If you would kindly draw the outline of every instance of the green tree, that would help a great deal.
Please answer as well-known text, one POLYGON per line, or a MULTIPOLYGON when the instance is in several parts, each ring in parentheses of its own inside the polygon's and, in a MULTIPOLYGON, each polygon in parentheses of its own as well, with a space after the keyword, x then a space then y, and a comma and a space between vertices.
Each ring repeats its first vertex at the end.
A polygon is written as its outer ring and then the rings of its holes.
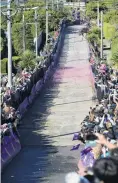
POLYGON ((30 69, 30 68, 34 69, 36 64, 35 57, 35 56, 34 52, 30 51, 31 50, 26 50, 23 54, 21 58, 21 60, 23 61, 19 62, 19 66, 20 64, 21 68, 25 69, 24 68, 30 69))
POLYGON ((0 48, 1 55, 1 59, 2 58, 6 56, 7 44, 7 40, 6 35, 3 29, 0 29, 1 34, 0 39, 1 50, 0 48))
MULTIPOLYGON (((91 2, 87 3, 86 8, 86 17, 90 18, 91 19, 96 19, 97 17, 97 2, 93 1, 95 2, 89 1, 91 2)), ((103 10, 107 10, 107 7, 105 3, 103 2, 105 1, 99 3, 99 7, 100 11, 103 10)))
POLYGON ((88 40, 92 45, 97 44, 99 47, 100 43, 100 39, 101 33, 99 28, 95 26, 95 27, 92 28, 87 34, 87 38, 88 40))
POLYGON ((23 50, 23 40, 22 42, 23 38, 22 29, 22 25, 20 24, 13 24, 12 29, 12 42, 14 46, 16 54, 21 55, 23 50))
POLYGON ((115 26, 110 24, 111 23, 105 23, 104 21, 104 28, 103 26, 104 35, 107 40, 112 40, 112 39, 114 36, 116 31, 115 26))
POLYGON ((112 51, 112 59, 117 66, 118 66, 118 44, 116 44, 116 45, 112 51))
POLYGON ((4 40, 1 36, 0 39, 0 43, 1 47, 0 48, 0 52, 2 52, 4 47, 4 40))
POLYGON ((114 24, 118 23, 118 11, 114 9, 114 10, 109 11, 105 13, 104 18, 104 22, 112 24, 114 24))
MULTIPOLYGON (((34 19, 35 11, 30 9, 23 12, 22 10, 17 12, 15 16, 12 17, 12 39, 13 49, 15 50, 15 54, 20 56, 23 52, 23 30, 22 15, 24 12, 25 22, 25 41, 26 49, 28 49, 34 51, 34 47, 35 29, 35 24, 27 24, 30 23, 35 23, 35 17, 34 19)), ((25 7, 27 7, 31 8, 35 6, 36 6, 40 7, 37 10, 38 19, 37 17, 38 27, 38 35, 40 35, 40 33, 43 29, 44 32, 46 29, 46 16, 45 1, 43 0, 35 0, 35 2, 34 4, 34 0, 29 0, 25 3, 25 7)), ((55 28, 57 28, 60 20, 61 19, 68 16, 70 13, 70 11, 68 11, 68 8, 60 9, 59 10, 55 9, 56 10, 52 11, 51 2, 53 1, 49 1, 49 34, 53 35, 54 29, 55 28), (63 10, 65 11, 62 11, 63 10)), ((1 20, 2 24, 1 26, 6 32, 7 30, 7 20, 5 16, 1 15, 1 20)), ((11 6, 13 11, 15 11, 17 7, 18 6, 14 4, 14 1, 12 1, 11 6)), ((3 45, 4 41, 2 36, 1 42, 3 45)), ((2 48, 3 50, 3 47, 2 48)))

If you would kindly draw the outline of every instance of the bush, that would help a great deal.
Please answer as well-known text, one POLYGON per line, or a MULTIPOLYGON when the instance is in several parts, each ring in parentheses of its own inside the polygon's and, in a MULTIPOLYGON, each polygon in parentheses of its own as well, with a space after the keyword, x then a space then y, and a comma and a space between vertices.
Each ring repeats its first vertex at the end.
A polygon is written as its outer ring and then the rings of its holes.
MULTIPOLYGON (((6 63, 8 60, 8 58, 5 58, 1 60, 1 71, 2 75, 4 73, 6 73, 6 63)), ((21 58, 18 56, 13 56, 12 59, 14 63, 15 66, 19 61, 20 63, 21 58)))
POLYGON ((6 63, 8 60, 9 59, 5 58, 1 60, 1 72, 2 74, 6 73, 6 63))
POLYGON ((21 61, 21 57, 17 56, 13 56, 12 59, 14 62, 16 64, 21 61))
POLYGON ((34 52, 30 51, 31 50, 26 50, 23 54, 21 58, 22 58, 22 61, 19 62, 19 64, 23 70, 25 68, 30 69, 30 68, 34 69, 36 65, 35 55, 34 52))
POLYGON ((100 43, 100 38, 101 34, 100 29, 95 26, 87 33, 87 38, 90 43, 94 45, 96 43, 99 47, 100 43))
POLYGON ((117 66, 118 64, 118 45, 116 45, 112 51, 112 59, 117 66))
POLYGON ((88 41, 93 45, 96 43, 99 47, 100 43, 99 39, 97 35, 93 33, 89 34, 87 36, 88 41))
POLYGON ((110 40, 114 37, 116 30, 115 31, 115 26, 110 24, 111 23, 106 23, 105 21, 103 29, 105 38, 109 40, 110 40))

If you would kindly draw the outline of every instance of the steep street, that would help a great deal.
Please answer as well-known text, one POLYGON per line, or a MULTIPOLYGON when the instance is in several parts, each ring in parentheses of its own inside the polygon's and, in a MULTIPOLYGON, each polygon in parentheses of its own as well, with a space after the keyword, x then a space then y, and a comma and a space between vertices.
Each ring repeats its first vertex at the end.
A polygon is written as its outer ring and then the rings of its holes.
MULTIPOLYGON (((74 25, 76 26, 71 26, 66 29, 64 43, 57 67, 51 80, 47 84, 38 98, 36 99, 23 120, 23 123, 20 127, 20 131, 22 147, 21 151, 13 160, 4 171, 2 178, 2 183, 42 183, 40 182, 49 183, 63 183, 66 173, 77 170, 77 165, 79 157, 79 150, 74 151, 70 151, 73 145, 80 143, 76 141, 72 141, 73 135, 76 132, 80 130, 81 123, 84 118, 88 113, 90 106, 93 106, 92 98, 93 94, 91 80, 91 74, 88 61, 89 53, 88 44, 86 40, 79 35, 79 31, 82 27, 78 25, 74 25)), ((83 147, 81 145, 80 149, 83 147)))

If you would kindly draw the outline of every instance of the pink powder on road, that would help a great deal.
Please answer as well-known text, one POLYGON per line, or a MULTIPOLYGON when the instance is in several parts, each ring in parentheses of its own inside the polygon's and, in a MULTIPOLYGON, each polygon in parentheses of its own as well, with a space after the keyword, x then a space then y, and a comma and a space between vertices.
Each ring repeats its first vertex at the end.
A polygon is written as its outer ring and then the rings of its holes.
POLYGON ((73 84, 71 83, 81 84, 79 85, 83 84, 83 85, 89 82, 91 87, 92 87, 94 91, 94 79, 92 71, 89 63, 80 63, 82 64, 78 64, 74 67, 68 67, 58 68, 53 77, 53 82, 56 84, 57 83, 61 84, 66 83, 64 84, 68 83, 73 84))

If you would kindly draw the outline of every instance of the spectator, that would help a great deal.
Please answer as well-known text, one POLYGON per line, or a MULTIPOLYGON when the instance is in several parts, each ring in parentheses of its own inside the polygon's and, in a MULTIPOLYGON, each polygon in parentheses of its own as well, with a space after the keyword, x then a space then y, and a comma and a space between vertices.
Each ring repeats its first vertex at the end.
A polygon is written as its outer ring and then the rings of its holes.
POLYGON ((102 158, 104 159, 100 159, 95 162, 93 169, 95 180, 93 181, 96 183, 117 183, 118 181, 118 166, 114 159, 110 158, 102 158))
POLYGON ((116 159, 114 160, 118 162, 118 147, 111 150, 111 157, 114 159, 116 159))
POLYGON ((117 144, 113 144, 108 141, 105 137, 104 135, 96 133, 96 135, 98 138, 97 142, 109 148, 109 149, 113 149, 117 147, 117 144))
POLYGON ((89 181, 85 178, 81 176, 79 176, 76 172, 72 172, 68 174, 67 174, 65 179, 66 183, 89 183, 89 181))

